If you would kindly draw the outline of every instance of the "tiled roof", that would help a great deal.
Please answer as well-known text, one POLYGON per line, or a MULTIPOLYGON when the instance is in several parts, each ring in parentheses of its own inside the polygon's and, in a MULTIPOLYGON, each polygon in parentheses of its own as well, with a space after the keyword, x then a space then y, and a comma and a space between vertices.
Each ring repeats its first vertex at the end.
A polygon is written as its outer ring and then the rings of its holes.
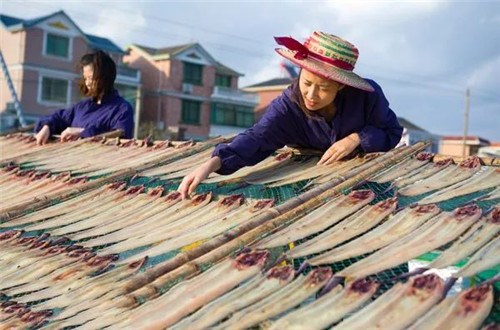
POLYGON ((134 44, 135 46, 140 48, 152 56, 163 55, 169 54, 170 55, 174 55, 178 53, 196 45, 196 43, 188 43, 190 44, 186 44, 168 47, 162 48, 156 48, 148 47, 136 44, 134 44))
POLYGON ((288 85, 290 84, 295 80, 291 78, 274 78, 263 82, 248 86, 244 87, 246 88, 265 87, 277 86, 288 85))
POLYGON ((95 35, 85 34, 85 35, 89 42, 91 47, 95 49, 98 49, 111 52, 124 54, 125 52, 118 46, 110 40, 109 39, 96 36, 95 35))
POLYGON ((226 75, 235 76, 243 76, 243 74, 236 71, 228 67, 217 61, 216 64, 217 64, 216 69, 217 73, 226 75))
POLYGON ((93 35, 83 33, 79 28, 64 11, 59 11, 52 14, 26 20, 10 16, 4 15, 0 15, 0 21, 5 28, 12 31, 25 29, 34 26, 43 21, 49 19, 54 16, 61 14, 67 17, 71 21, 87 40, 92 48, 107 51, 118 53, 125 53, 124 51, 109 39, 93 35))

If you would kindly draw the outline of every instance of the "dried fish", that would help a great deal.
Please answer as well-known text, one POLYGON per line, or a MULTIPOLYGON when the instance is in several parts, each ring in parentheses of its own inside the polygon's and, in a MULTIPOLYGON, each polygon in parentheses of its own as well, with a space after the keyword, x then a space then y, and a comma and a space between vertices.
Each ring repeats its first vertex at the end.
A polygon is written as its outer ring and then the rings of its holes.
POLYGON ((384 247, 404 236, 410 233, 431 218, 437 215, 441 211, 436 205, 426 205, 424 206, 419 206, 413 209, 408 208, 392 216, 380 226, 352 241, 318 256, 308 260, 308 263, 312 265, 318 265, 331 263, 360 255, 371 252, 384 247))
POLYGON ((299 245, 287 253, 288 257, 293 258, 309 255, 327 250, 333 247, 367 231, 375 226, 396 209, 397 203, 397 198, 391 198, 382 201, 372 206, 366 206, 361 210, 324 232, 310 240, 304 243, 299 245))
POLYGON ((373 200, 376 194, 369 190, 352 191, 349 195, 337 197, 285 228, 280 230, 268 237, 260 241, 257 246, 263 248, 282 246, 306 237, 323 230, 335 224, 349 215, 354 213, 373 200))

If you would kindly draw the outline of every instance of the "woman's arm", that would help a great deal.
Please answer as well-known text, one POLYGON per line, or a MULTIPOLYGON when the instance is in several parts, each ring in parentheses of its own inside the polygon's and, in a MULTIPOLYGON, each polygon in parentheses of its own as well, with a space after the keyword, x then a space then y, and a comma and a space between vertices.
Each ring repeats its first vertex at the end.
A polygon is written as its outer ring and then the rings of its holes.
POLYGON ((75 106, 68 109, 61 109, 56 111, 50 115, 41 118, 37 123, 35 127, 35 132, 37 133, 41 131, 44 126, 48 126, 51 135, 55 134, 59 134, 63 132, 66 128, 70 127, 74 117, 75 106))

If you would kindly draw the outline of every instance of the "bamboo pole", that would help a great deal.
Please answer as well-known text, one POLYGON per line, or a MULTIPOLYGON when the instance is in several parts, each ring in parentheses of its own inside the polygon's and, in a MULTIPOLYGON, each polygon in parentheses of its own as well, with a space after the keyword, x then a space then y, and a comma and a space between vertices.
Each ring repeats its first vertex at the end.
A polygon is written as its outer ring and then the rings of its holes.
MULTIPOLYGON (((458 156, 453 156, 438 154, 436 154, 433 158, 433 162, 436 162, 447 159, 452 158, 454 162, 458 164, 459 163, 468 157, 462 158, 464 157, 458 156)), ((478 157, 483 165, 494 166, 500 166, 500 158, 480 157, 478 157)))
POLYGON ((299 196, 271 210, 247 223, 240 226, 191 250, 181 252, 175 257, 135 277, 124 288, 129 294, 120 298, 118 305, 122 307, 129 307, 164 292, 167 286, 204 269, 210 264, 214 263, 263 236, 265 234, 308 213, 312 209, 321 205, 344 190, 352 187, 366 178, 414 153, 426 148, 428 143, 420 142, 413 146, 391 151, 375 159, 376 165, 369 163, 362 166, 345 177, 336 179, 299 196), (153 280, 151 284, 145 285, 153 280))
POLYGON ((218 137, 208 141, 208 143, 198 144, 186 150, 180 149, 175 153, 166 155, 163 159, 152 160, 141 165, 135 168, 129 168, 121 170, 104 177, 82 184, 77 188, 66 191, 58 192, 46 195, 41 198, 36 198, 19 205, 4 209, 0 215, 0 223, 10 221, 30 211, 36 211, 46 207, 57 201, 65 201, 77 195, 105 184, 113 181, 122 180, 128 177, 132 177, 140 172, 159 165, 177 160, 205 150, 218 143, 225 141, 225 137, 218 137))

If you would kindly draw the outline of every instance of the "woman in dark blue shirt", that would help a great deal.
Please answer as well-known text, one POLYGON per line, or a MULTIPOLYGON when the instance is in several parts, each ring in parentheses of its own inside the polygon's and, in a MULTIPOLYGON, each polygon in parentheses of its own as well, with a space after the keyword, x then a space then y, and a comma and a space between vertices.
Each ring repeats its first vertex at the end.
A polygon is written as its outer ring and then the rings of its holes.
POLYGON ((217 146, 210 160, 185 177, 178 189, 184 198, 195 190, 198 184, 214 171, 220 174, 230 174, 242 167, 256 164, 266 158, 274 151, 289 143, 307 148, 321 149, 325 151, 318 164, 327 165, 348 155, 358 147, 366 152, 386 151, 394 147, 400 141, 403 130, 382 91, 374 81, 364 79, 352 72, 359 54, 357 48, 350 43, 338 37, 320 32, 316 32, 303 44, 289 37, 274 38, 287 49, 275 49, 279 54, 302 68, 297 82, 293 84, 271 103, 262 119, 251 128, 240 134, 229 144, 222 144, 217 146))
POLYGON ((133 118, 134 114, 133 109, 129 102, 122 98, 114 88, 114 82, 116 78, 116 66, 112 58, 101 50, 83 55, 80 64, 83 76, 79 84, 80 91, 86 98, 68 109, 61 109, 39 120, 35 128, 37 144, 45 144, 50 136, 54 134, 60 134, 62 142, 76 137, 88 137, 111 131, 121 129, 125 138, 132 138, 134 125, 133 118))

